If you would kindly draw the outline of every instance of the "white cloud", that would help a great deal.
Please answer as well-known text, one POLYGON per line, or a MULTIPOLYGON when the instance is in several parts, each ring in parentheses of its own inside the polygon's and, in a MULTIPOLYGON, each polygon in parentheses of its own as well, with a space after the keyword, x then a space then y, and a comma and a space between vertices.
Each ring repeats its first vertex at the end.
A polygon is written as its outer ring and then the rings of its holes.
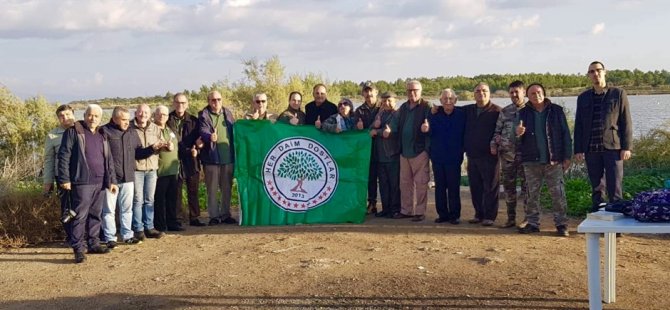
POLYGON ((529 28, 538 26, 540 17, 538 14, 536 14, 529 18, 527 18, 517 17, 516 19, 512 21, 509 27, 512 30, 516 30, 524 28, 529 28))
POLYGON ((63 36, 69 33, 126 30, 155 32, 162 30, 161 19, 170 11, 170 7, 161 0, 135 0, 59 1, 35 0, 33 1, 11 1, 0 4, 0 36, 11 37, 42 37, 63 36))
POLYGON ((229 41, 219 40, 212 43, 209 47, 211 52, 212 52, 218 56, 222 57, 226 57, 238 54, 242 51, 245 46, 245 42, 239 41, 229 41))
POLYGON ((605 23, 601 22, 601 23, 596 24, 592 27, 591 34, 594 35, 598 35, 604 31, 605 29, 605 23))
POLYGON ((512 48, 518 45, 519 41, 520 40, 516 38, 509 40, 505 41, 502 37, 498 36, 497 36, 489 43, 484 43, 480 44, 480 49, 503 49, 512 48))

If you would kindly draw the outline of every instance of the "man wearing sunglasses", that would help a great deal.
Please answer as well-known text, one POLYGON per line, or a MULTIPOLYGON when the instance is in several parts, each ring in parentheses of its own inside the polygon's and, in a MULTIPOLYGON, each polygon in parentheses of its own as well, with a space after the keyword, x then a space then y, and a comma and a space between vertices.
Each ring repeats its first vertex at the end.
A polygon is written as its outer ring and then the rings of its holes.
POLYGON ((267 112, 267 108, 268 102, 267 95, 264 93, 260 93, 255 95, 252 101, 252 110, 245 115, 245 119, 250 120, 248 119, 255 120, 267 120, 276 121, 276 115, 267 112))

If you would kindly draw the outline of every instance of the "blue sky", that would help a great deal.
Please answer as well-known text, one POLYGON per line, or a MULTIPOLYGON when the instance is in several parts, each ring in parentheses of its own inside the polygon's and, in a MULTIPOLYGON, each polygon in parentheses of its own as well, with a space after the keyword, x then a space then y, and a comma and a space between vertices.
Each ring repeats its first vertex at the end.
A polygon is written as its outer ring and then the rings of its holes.
POLYGON ((615 0, 610 1, 454 0, 372 1, 281 0, 234 0, 184 1, 156 0, 94 1, 0 0, 0 82, 21 98, 43 94, 50 101, 66 102, 78 99, 147 96, 192 89, 224 79, 235 81, 242 77, 242 60, 253 58, 263 60, 273 55, 279 56, 288 73, 319 73, 330 80, 394 80, 398 78, 533 72, 569 73, 585 73, 589 62, 596 59, 603 61, 609 69, 670 70, 670 44, 665 33, 670 27, 670 2, 615 0))

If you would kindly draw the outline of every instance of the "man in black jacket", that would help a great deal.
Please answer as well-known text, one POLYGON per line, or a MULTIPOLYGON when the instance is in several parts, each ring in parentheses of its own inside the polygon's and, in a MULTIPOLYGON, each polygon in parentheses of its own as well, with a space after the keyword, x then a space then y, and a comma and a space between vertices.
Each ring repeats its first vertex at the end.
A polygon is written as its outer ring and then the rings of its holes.
POLYGON ((114 193, 118 191, 112 157, 107 140, 98 128, 102 114, 102 110, 100 106, 92 104, 87 107, 84 116, 84 121, 75 122, 74 126, 65 131, 58 154, 58 182, 64 190, 71 190, 72 207, 76 215, 72 220, 70 244, 74 251, 75 263, 81 263, 85 260, 84 247, 88 246, 88 253, 95 254, 103 254, 109 252, 109 249, 101 246, 99 237, 101 225, 101 214, 104 196, 103 192, 107 189, 114 193))
POLYGON ((562 108, 545 97, 543 85, 535 83, 528 86, 527 93, 530 103, 519 112, 519 124, 516 128, 516 134, 520 141, 520 153, 528 188, 528 201, 526 212, 527 225, 519 229, 520 233, 526 234, 539 232, 540 218, 540 192, 542 185, 546 180, 548 190, 551 196, 555 225, 559 236, 569 236, 567 225, 568 221, 566 216, 567 204, 563 179, 563 172, 569 168, 572 151, 572 144, 566 118, 562 108))
POLYGON ((632 123, 627 95, 623 89, 608 86, 605 79, 606 73, 604 65, 598 61, 594 61, 589 65, 588 76, 594 88, 585 91, 577 97, 577 108, 575 116, 574 141, 575 160, 585 160, 589 178, 592 188, 592 211, 597 211, 598 205, 602 202, 605 186, 610 203, 622 199, 623 160, 627 160, 631 157, 632 141, 632 123))
POLYGON ((305 121, 305 125, 314 125, 317 121, 321 122, 325 122, 330 116, 339 113, 336 105, 327 99, 327 90, 325 84, 318 84, 313 87, 313 93, 314 101, 308 103, 305 107, 305 114, 306 112, 305 121))
POLYGON ((173 110, 169 115, 167 126, 176 134, 178 142, 179 173, 177 183, 177 209, 180 214, 183 209, 182 187, 186 184, 189 213, 189 222, 191 226, 204 226, 207 225, 199 221, 200 209, 198 195, 198 191, 200 176, 200 166, 197 159, 198 151, 203 145, 198 133, 198 119, 187 112, 189 104, 187 97, 181 93, 176 93, 173 98, 173 110))
POLYGON ((497 156, 491 154, 489 143, 493 136, 501 108, 490 101, 490 89, 487 83, 479 83, 474 89, 475 104, 465 105, 463 109, 466 115, 466 123, 464 143, 464 147, 467 157, 467 171, 473 205, 475 209, 475 217, 468 223, 475 224, 481 224, 485 226, 492 226, 497 216, 499 204, 500 170, 500 164, 497 156))
POLYGON ((130 112, 124 107, 116 107, 112 113, 112 120, 100 129, 108 142, 113 160, 115 173, 119 191, 115 193, 109 191, 105 192, 105 201, 102 213, 104 239, 106 240, 108 248, 115 248, 117 239, 116 235, 117 231, 115 215, 117 206, 119 206, 121 238, 125 244, 137 244, 142 241, 134 237, 132 227, 134 184, 136 159, 144 159, 152 155, 155 151, 152 145, 143 149, 136 130, 128 130, 130 122, 130 112))

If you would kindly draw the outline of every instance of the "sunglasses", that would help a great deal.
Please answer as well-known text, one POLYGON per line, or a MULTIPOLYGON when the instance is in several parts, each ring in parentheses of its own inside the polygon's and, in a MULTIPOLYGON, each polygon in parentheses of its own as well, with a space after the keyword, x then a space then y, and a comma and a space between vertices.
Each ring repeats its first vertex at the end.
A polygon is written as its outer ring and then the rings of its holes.
POLYGON ((259 103, 264 103, 267 101, 265 100, 255 100, 255 102, 261 104, 259 103))

